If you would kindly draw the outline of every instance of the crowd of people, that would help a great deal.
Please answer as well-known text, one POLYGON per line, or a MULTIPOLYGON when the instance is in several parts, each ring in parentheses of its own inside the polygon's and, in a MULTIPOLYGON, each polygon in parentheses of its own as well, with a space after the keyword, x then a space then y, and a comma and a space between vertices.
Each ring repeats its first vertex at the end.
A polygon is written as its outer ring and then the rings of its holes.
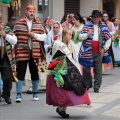
POLYGON ((33 95, 33 101, 39 101, 38 92, 39 80, 41 76, 39 76, 38 72, 45 72, 45 68, 43 63, 47 62, 47 69, 46 71, 48 75, 46 81, 46 104, 56 106, 56 112, 63 118, 69 118, 69 114, 66 113, 67 107, 81 104, 85 104, 90 105, 91 101, 88 95, 88 90, 93 87, 94 93, 99 93, 100 88, 102 83, 102 75, 103 69, 105 70, 107 66, 114 67, 115 64, 120 65, 120 48, 119 40, 120 36, 120 19, 113 17, 110 22, 109 18, 109 14, 106 12, 102 14, 99 10, 93 10, 89 17, 83 17, 79 14, 68 13, 63 17, 61 21, 56 21, 52 18, 48 17, 44 19, 43 24, 41 20, 35 16, 36 9, 33 5, 29 5, 26 7, 25 16, 16 22, 16 17, 12 17, 10 23, 9 21, 6 25, 2 23, 2 16, 0 13, 0 64, 1 80, 3 81, 2 96, 6 103, 11 104, 12 102, 10 98, 10 95, 12 87, 12 80, 16 81, 16 103, 20 103, 22 100, 22 87, 24 83, 26 73, 27 65, 30 71, 32 87, 31 91, 29 90, 33 95), (92 82, 92 78, 94 78, 94 85, 92 82))

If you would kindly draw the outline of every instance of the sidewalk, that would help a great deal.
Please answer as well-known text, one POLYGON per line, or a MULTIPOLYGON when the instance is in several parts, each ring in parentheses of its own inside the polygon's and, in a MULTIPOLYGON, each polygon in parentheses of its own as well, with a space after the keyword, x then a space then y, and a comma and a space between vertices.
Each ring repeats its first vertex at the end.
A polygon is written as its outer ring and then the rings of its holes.
MULTIPOLYGON (((101 88, 99 93, 94 93, 92 87, 89 91, 89 95, 92 103, 91 102, 91 106, 83 105, 73 107, 69 107, 67 111, 67 113, 69 113, 71 117, 68 119, 73 120, 116 120, 120 120, 120 67, 115 67, 115 69, 109 71, 105 71, 103 74, 103 80, 101 88)), ((13 83, 13 87, 11 96, 12 102, 12 104, 10 105, 6 104, 2 98, 2 101, 0 103, 0 120, 64 120, 59 117, 55 111, 56 108, 46 105, 46 96, 45 91, 39 91, 39 95, 38 93, 40 100, 38 101, 33 101, 32 98, 32 94, 26 94, 26 92, 28 89, 28 87, 24 86, 23 87, 22 98, 22 102, 20 103, 15 103, 15 98, 16 94, 15 89, 15 83, 13 83)))
POLYGON ((89 94, 92 104, 91 102, 91 106, 82 105, 75 107, 71 107, 71 109, 76 109, 81 111, 90 113, 92 115, 103 115, 113 117, 119 118, 120 120, 120 67, 115 67, 115 69, 108 71, 103 72, 103 80, 102 85, 100 91, 100 93, 94 93, 92 88, 91 90, 90 88, 89 93, 89 94))

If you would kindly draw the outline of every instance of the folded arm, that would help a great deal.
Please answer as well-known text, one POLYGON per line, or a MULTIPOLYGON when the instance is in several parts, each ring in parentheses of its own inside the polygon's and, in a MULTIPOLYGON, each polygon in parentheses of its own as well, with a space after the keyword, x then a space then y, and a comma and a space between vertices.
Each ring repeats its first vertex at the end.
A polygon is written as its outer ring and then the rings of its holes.
POLYGON ((7 33, 5 38, 11 45, 15 45, 17 42, 17 38, 14 34, 12 35, 8 34, 7 33))

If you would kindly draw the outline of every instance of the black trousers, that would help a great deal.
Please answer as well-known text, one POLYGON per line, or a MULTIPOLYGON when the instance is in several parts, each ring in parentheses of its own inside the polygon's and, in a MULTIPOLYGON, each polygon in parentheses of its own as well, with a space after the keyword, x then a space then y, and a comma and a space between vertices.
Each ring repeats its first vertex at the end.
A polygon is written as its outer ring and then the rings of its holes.
POLYGON ((3 90, 2 94, 6 97, 10 97, 10 93, 12 88, 12 82, 13 78, 12 80, 13 76, 12 78, 12 72, 9 61, 7 57, 7 55, 3 55, 5 56, 1 59, 0 60, 0 67, 1 77, 3 81, 3 90))
MULTIPOLYGON (((100 57, 100 53, 93 53, 93 60, 94 74, 94 89, 98 89, 99 91, 102 81, 102 58, 100 57)), ((91 88, 92 86, 92 79, 90 71, 90 67, 83 66, 83 81, 84 85, 88 88, 91 88)))
POLYGON ((33 80, 39 80, 38 70, 37 65, 36 67, 33 57, 32 59, 32 55, 30 55, 30 60, 20 61, 17 62, 17 70, 16 68, 17 72, 17 78, 20 80, 24 80, 25 78, 26 71, 27 67, 28 62, 29 64, 29 68, 31 76, 31 80, 35 81, 33 80))

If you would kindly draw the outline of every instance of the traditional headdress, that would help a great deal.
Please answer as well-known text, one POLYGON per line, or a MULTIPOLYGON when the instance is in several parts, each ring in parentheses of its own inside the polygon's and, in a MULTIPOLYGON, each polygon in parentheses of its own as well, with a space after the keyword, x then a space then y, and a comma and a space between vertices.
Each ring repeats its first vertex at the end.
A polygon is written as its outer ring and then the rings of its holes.
MULTIPOLYGON (((58 21, 54 21, 53 25, 55 24, 59 24, 60 28, 60 29, 57 35, 63 36, 62 35, 62 31, 63 29, 61 23, 58 21)), ((50 31, 53 36, 55 34, 53 30, 53 26, 52 27, 50 31)), ((61 39, 62 39, 62 38, 61 37, 61 39)))
POLYGON ((26 8, 27 12, 29 10, 35 10, 36 12, 36 8, 32 5, 28 5, 26 8))
POLYGON ((44 24, 46 25, 50 19, 50 17, 48 17, 44 19, 44 24))

